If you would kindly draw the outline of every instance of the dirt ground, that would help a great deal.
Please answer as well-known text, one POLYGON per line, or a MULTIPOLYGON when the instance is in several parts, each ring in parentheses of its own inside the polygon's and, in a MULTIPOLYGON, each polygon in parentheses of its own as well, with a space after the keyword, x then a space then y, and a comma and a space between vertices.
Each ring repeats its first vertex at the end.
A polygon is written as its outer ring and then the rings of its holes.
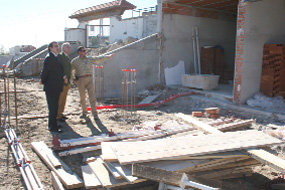
MULTIPOLYGON (((65 123, 61 123, 63 126, 63 133, 56 135, 61 139, 66 139, 84 137, 106 133, 111 130, 117 133, 132 130, 134 126, 147 121, 154 121, 165 122, 171 120, 175 120, 179 122, 182 121, 174 116, 179 112, 189 114, 194 110, 201 110, 208 107, 217 106, 221 108, 221 115, 224 117, 234 117, 242 119, 252 118, 253 116, 246 113, 240 113, 230 110, 225 109, 217 104, 206 101, 198 100, 190 96, 179 98, 158 108, 149 108, 137 110, 132 120, 122 121, 123 110, 119 109, 99 111, 99 115, 100 121, 96 123, 91 117, 90 122, 84 123, 80 117, 81 108, 79 102, 79 94, 76 88, 71 88, 68 95, 66 107, 66 112, 78 113, 73 115, 68 115, 69 119, 65 123)), ((31 150, 31 142, 43 141, 50 146, 53 136, 48 130, 47 123, 47 118, 42 118, 38 119, 20 119, 17 133, 25 150, 30 158, 35 169, 42 183, 46 189, 52 189, 51 178, 50 171, 34 152, 31 150)), ((26 91, 17 95, 18 103, 18 112, 19 116, 24 115, 32 115, 47 114, 48 111, 44 92, 42 90, 42 86, 38 83, 38 79, 19 79, 17 82, 17 91, 26 91)), ((9 169, 7 173, 6 163, 7 157, 7 142, 2 130, 0 130, 0 189, 12 190, 25 189, 25 185, 17 168, 11 153, 9 155, 9 169)), ((246 189, 250 190, 261 189, 266 189, 266 183, 277 177, 280 174, 267 166, 253 168, 257 173, 250 177, 246 177, 241 179, 237 179, 214 182, 224 189, 246 189)), ((61 159, 65 162, 82 178, 81 168, 83 156, 81 155, 68 156, 61 159)), ((254 116, 256 123, 251 127, 261 130, 265 128, 268 123, 277 123, 282 124, 282 121, 279 121, 274 118, 265 118, 260 116, 254 116)), ((147 184, 142 188, 138 186, 129 186, 127 189, 157 189, 157 183, 150 184, 147 184)), ((162 95, 159 97, 160 101, 171 94, 179 93, 177 90, 166 89, 162 91, 162 95)), ((10 94, 11 110, 11 116, 15 114, 14 107, 14 95, 10 94)), ((113 101, 106 101, 105 104, 112 103, 120 103, 114 99, 113 101)), ((11 126, 15 129, 15 120, 11 119, 11 126)), ((2 94, 2 101, 5 96, 2 94)))

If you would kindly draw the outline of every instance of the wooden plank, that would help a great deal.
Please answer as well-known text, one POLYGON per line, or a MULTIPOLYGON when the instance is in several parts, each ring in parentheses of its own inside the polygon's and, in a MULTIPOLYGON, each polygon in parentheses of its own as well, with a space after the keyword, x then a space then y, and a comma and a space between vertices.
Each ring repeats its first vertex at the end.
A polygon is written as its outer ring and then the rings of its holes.
POLYGON ((92 189, 100 187, 102 187, 102 185, 93 171, 90 167, 89 165, 83 165, 85 166, 81 166, 83 179, 84 181, 84 185, 86 189, 92 189))
POLYGON ((253 149, 251 150, 247 150, 250 156, 257 160, 261 163, 269 166, 275 169, 280 172, 285 173, 285 160, 274 155, 264 150, 260 149, 253 149))
POLYGON ((124 177, 116 170, 117 169, 112 166, 114 165, 112 165, 107 162, 103 162, 104 165, 115 178, 116 179, 121 179, 124 177))
POLYGON ((108 163, 111 165, 117 170, 120 175, 124 177, 124 179, 128 181, 130 183, 136 183, 137 180, 140 180, 136 177, 133 177, 132 174, 132 167, 130 166, 122 166, 118 163, 116 162, 114 163, 108 163))
POLYGON ((102 149, 100 150, 102 150, 102 154, 101 157, 105 160, 103 161, 111 162, 115 162, 117 161, 117 157, 113 150, 112 146, 115 146, 117 142, 103 142, 101 145, 102 149))
POLYGON ((189 168, 191 168, 201 164, 210 162, 212 160, 183 160, 181 161, 161 161, 146 163, 142 163, 143 165, 151 167, 165 170, 170 171, 184 171, 188 169, 189 168))
POLYGON ((94 172, 101 183, 103 187, 108 188, 114 187, 121 186, 128 184, 128 182, 124 180, 120 179, 121 180, 116 180, 109 172, 103 164, 103 160, 101 158, 97 158, 97 160, 93 162, 88 163, 88 164, 92 170, 94 172))
POLYGON ((214 172, 214 171, 202 173, 197 174, 193 175, 200 178, 209 179, 215 179, 220 178, 218 179, 223 179, 223 177, 227 177, 226 178, 230 175, 240 174, 247 173, 251 173, 252 171, 253 165, 249 165, 251 166, 245 166, 233 168, 220 170, 214 172))
POLYGON ((196 119, 191 116, 180 113, 179 113, 177 114, 176 115, 176 116, 192 124, 198 128, 206 132, 211 134, 218 133, 222 133, 222 132, 215 128, 211 126, 206 123, 200 121, 196 119))
POLYGON ((55 168, 60 168, 62 166, 60 162, 56 157, 54 154, 55 153, 51 154, 46 154, 46 155, 48 159, 52 164, 55 168))
POLYGON ((147 166, 139 164, 133 164, 132 167, 132 175, 138 177, 147 179, 155 181, 173 185, 178 186, 181 180, 183 174, 177 172, 164 170, 147 166))
POLYGON ((259 162, 251 158, 252 159, 240 160, 235 159, 210 165, 200 166, 198 164, 197 168, 187 169, 187 173, 193 173, 207 171, 212 171, 218 169, 222 169, 233 168, 245 166, 261 164, 259 162))
POLYGON ((251 130, 246 131, 241 131, 224 133, 214 134, 207 135, 199 137, 186 137, 164 139, 158 140, 154 140, 139 142, 128 142, 118 143, 113 149, 118 158, 119 162, 124 165, 132 163, 139 163, 146 162, 155 161, 167 158, 173 158, 183 156, 197 156, 214 153, 231 151, 249 148, 271 145, 281 144, 283 142, 259 131, 251 130))
POLYGON ((65 151, 60 152, 59 155, 60 156, 68 156, 78 154, 82 154, 82 153, 94 151, 99 150, 101 149, 101 145, 96 145, 98 146, 93 146, 78 148, 73 149, 65 151))
POLYGON ((217 129, 224 132, 227 131, 233 130, 235 129, 242 128, 248 126, 249 126, 255 121, 251 119, 249 120, 247 120, 235 122, 219 126, 217 126, 217 129))
POLYGON ((156 99, 162 94, 160 93, 158 94, 149 96, 145 98, 140 102, 138 103, 141 104, 148 104, 152 102, 156 99))
POLYGON ((47 146, 44 142, 31 142, 32 148, 38 155, 48 167, 49 169, 55 173, 63 184, 66 189, 70 189, 79 188, 83 186, 83 183, 81 179, 73 172, 72 171, 64 162, 59 159, 58 159, 60 162, 62 166, 61 168, 55 168, 52 163, 51 163, 47 157, 47 154, 51 154, 52 152, 53 151, 49 148, 47 146))
POLYGON ((52 184, 54 189, 55 190, 65 190, 65 189, 59 179, 56 175, 55 172, 51 171, 52 184))
MULTIPOLYGON (((280 172, 284 173, 285 169, 285 160, 282 159, 262 149, 251 149, 244 151, 247 153, 252 157, 262 163, 268 165, 273 168, 280 172)), ((202 123, 194 118, 193 117, 182 114, 177 114, 175 115, 183 119, 188 122, 194 124, 197 128, 201 124, 203 130, 209 133, 220 133, 222 132, 214 128, 207 124, 203 123, 202 123)))
POLYGON ((179 186, 180 186, 182 182, 184 184, 188 187, 194 187, 198 189, 207 190, 218 190, 218 189, 203 185, 196 182, 193 182, 189 180, 185 180, 181 180, 187 176, 188 179, 190 177, 185 174, 177 172, 164 170, 147 166, 139 164, 133 164, 132 169, 132 175, 159 182, 161 182, 172 185, 179 186))

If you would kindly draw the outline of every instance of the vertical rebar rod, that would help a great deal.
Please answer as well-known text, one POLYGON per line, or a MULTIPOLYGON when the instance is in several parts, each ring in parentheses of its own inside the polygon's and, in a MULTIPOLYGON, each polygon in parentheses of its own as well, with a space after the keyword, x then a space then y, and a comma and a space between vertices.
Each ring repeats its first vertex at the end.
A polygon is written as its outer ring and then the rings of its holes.
POLYGON ((8 103, 8 120, 9 126, 11 126, 10 119, 10 87, 9 76, 7 73, 7 89, 8 103))
POLYGON ((130 69, 130 108, 131 114, 132 116, 133 106, 133 76, 132 72, 133 74, 133 69, 130 69))
POLYGON ((129 108, 129 75, 130 73, 128 69, 127 68, 126 77, 127 75, 126 80, 127 78, 126 82, 127 86, 126 84, 126 114, 128 114, 129 108))
MULTIPOLYGON (((17 91, 16 78, 16 74, 14 69, 14 91, 15 105, 15 113, 16 125, 16 129, 18 132, 18 117, 17 102, 17 91)), ((0 101, 1 103, 1 99, 0 101)))
POLYGON ((5 104, 5 108, 7 108, 7 90, 6 81, 5 74, 5 70, 3 67, 3 71, 4 75, 3 73, 4 85, 4 96, 5 104))
POLYGON ((125 106, 124 108, 125 104, 125 72, 123 68, 122 70, 122 105, 123 115, 123 119, 126 119, 124 118, 125 116, 125 106))
POLYGON ((102 83, 101 86, 102 84, 101 88, 101 92, 102 104, 104 103, 104 65, 103 67, 102 65, 101 70, 102 83))
MULTIPOLYGON (((0 128, 2 125, 2 97, 1 99, 2 95, 2 92, 0 95, 0 128)), ((2 82, 1 80, 0 86, 2 87, 2 82)), ((2 91, 2 88, 1 89, 2 91)))
POLYGON ((136 77, 137 71, 138 70, 134 69, 134 74, 133 72, 134 76, 134 109, 136 110, 135 106, 136 104, 136 77))

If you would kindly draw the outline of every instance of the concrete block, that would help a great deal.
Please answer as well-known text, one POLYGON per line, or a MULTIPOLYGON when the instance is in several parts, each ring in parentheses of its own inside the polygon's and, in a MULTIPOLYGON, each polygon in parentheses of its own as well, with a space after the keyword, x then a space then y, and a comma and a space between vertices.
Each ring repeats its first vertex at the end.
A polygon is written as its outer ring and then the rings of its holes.
POLYGON ((210 90, 215 89, 218 85, 219 77, 221 76, 217 75, 195 75, 183 74, 182 77, 182 85, 188 87, 192 88, 196 88, 206 90, 210 90))

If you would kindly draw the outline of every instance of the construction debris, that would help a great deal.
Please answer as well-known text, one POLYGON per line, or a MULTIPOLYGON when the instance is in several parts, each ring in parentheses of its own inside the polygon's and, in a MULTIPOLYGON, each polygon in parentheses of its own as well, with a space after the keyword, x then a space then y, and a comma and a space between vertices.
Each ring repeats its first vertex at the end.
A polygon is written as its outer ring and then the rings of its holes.
POLYGON ((71 170, 68 166, 55 155, 51 149, 47 147, 47 145, 43 142, 33 142, 32 145, 33 150, 37 153, 40 158, 41 158, 51 171, 53 171, 62 183, 66 189, 72 189, 79 188, 83 186, 83 183, 81 179, 73 172, 71 170), (54 164, 55 162, 60 164, 60 165, 57 169, 54 164), (51 163, 50 159, 51 158, 56 161, 51 163))

